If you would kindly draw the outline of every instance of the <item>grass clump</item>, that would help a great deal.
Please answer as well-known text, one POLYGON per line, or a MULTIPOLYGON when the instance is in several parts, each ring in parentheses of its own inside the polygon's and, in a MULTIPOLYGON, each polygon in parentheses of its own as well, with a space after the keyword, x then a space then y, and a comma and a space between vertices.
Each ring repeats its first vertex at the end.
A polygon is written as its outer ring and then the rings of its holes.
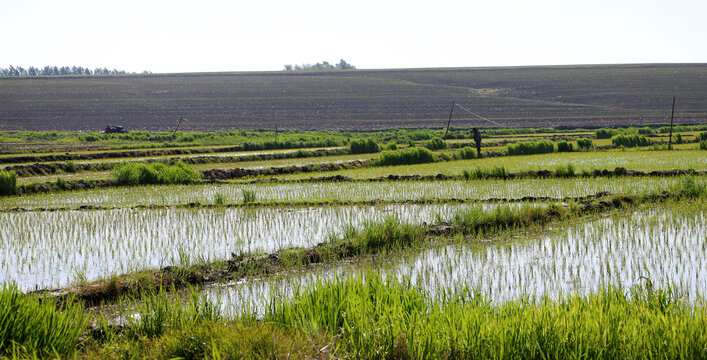
POLYGON ((573 145, 571 142, 565 141, 561 141, 557 143, 557 151, 560 152, 572 152, 573 150, 573 145))
POLYGON ((381 222, 368 223, 361 232, 349 229, 347 236, 344 240, 350 244, 348 247, 358 254, 375 253, 384 250, 399 248, 408 248, 423 241, 424 235, 422 229, 418 226, 402 223, 397 217, 388 216, 381 222))
POLYGON ((707 182, 703 181, 700 181, 691 175, 687 175, 681 179, 678 185, 677 193, 684 197, 691 198, 707 197, 707 182))
POLYGON ((255 190, 250 190, 242 189, 242 195, 243 203, 246 204, 252 203, 256 202, 257 198, 257 196, 255 190))
POLYGON ((503 166, 497 166, 489 169, 479 168, 475 168, 474 170, 470 170, 464 169, 462 173, 463 178, 466 180, 491 179, 506 179, 510 177, 508 170, 503 166))
POLYGON ((620 131, 616 129, 597 129, 595 133, 595 137, 598 139, 609 139, 616 135, 617 135, 621 132, 620 131))
POLYGON ((574 165, 570 163, 569 163, 565 165, 558 165, 552 174, 556 177, 562 177, 566 178, 575 176, 575 170, 576 172, 574 165))
POLYGON ((442 139, 438 137, 435 137, 430 140, 426 141, 424 144, 425 147, 431 150, 439 150, 447 148, 447 143, 442 139))
POLYGON ((470 147, 466 146, 458 150, 453 153, 453 158, 456 159, 474 159, 478 157, 478 155, 475 149, 474 149, 470 147))
POLYGON ((637 147, 648 146, 652 143, 646 136, 642 135, 632 134, 626 135, 616 135, 611 138, 612 144, 616 146, 631 147, 637 147))
POLYGON ((117 182, 122 185, 168 184, 187 184, 197 182, 201 180, 201 174, 183 162, 179 161, 174 165, 168 165, 161 163, 148 164, 142 163, 128 163, 119 167, 114 170, 114 177, 117 182))
POLYGON ((381 166, 417 164, 435 162, 436 158, 433 152, 426 148, 416 147, 412 148, 408 148, 392 151, 383 151, 374 164, 381 166))
POLYGON ((577 140, 577 142, 578 148, 583 149, 590 149, 594 147, 592 140, 587 138, 581 138, 577 140))
POLYGON ((376 141, 370 138, 366 139, 355 139, 350 142, 349 147, 350 153, 352 154, 375 153, 380 152, 380 147, 376 141))
POLYGON ((707 140, 702 140, 704 141, 700 141, 699 146, 700 149, 703 150, 707 150, 707 140))
POLYGON ((57 355, 66 356, 74 352, 86 328, 87 320, 83 307, 69 299, 59 311, 55 302, 44 299, 40 300, 34 296, 21 294, 14 285, 5 284, 0 292, 0 357, 15 355, 45 357, 57 355))
POLYGON ((508 144, 507 149, 509 155, 523 155, 538 154, 551 153, 556 151, 555 145, 552 141, 546 140, 539 140, 541 141, 521 142, 513 144, 508 144))
POLYGON ((707 344, 707 309, 702 305, 691 305, 682 300, 671 290, 654 289, 649 283, 625 290, 609 286, 588 295, 571 294, 561 295, 558 299, 544 298, 538 301, 522 300, 494 303, 478 292, 464 288, 450 291, 437 298, 408 280, 401 283, 392 275, 384 279, 380 273, 366 273, 360 276, 350 276, 346 279, 314 283, 309 289, 297 291, 292 301, 285 301, 274 298, 264 317, 264 322, 280 324, 287 328, 305 329, 313 334, 323 332, 336 338, 335 355, 341 357, 385 359, 390 358, 441 359, 448 358, 491 359, 499 358, 522 359, 642 359, 657 356, 664 358, 702 358, 707 344))
POLYGON ((18 176, 16 172, 12 171, 0 171, 0 196, 15 195, 17 191, 17 178, 18 176))
POLYGON ((226 197, 224 194, 220 193, 216 193, 214 196, 214 205, 218 206, 222 206, 225 205, 226 201, 226 197))

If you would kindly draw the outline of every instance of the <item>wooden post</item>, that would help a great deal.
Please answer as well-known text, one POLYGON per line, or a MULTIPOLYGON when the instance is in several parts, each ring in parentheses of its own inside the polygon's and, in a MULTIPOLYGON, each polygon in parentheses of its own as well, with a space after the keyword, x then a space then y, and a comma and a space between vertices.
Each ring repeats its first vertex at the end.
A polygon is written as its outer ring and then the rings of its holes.
POLYGON ((671 115, 671 119, 669 135, 669 139, 668 150, 671 150, 672 140, 672 133, 673 125, 674 111, 676 98, 674 97, 673 99, 671 115))
POLYGON ((450 113, 448 123, 445 134, 443 138, 444 139, 446 140, 449 129, 451 122, 453 112, 455 105, 455 101, 453 101, 453 102, 450 113))

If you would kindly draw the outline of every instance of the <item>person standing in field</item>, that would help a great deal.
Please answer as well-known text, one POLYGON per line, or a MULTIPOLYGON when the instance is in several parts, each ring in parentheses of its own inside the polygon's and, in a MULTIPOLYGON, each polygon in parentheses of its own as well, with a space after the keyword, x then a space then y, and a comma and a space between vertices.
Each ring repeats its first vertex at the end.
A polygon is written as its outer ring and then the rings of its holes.
POLYGON ((482 156, 481 153, 481 143, 482 139, 480 131, 476 128, 473 128, 473 138, 476 145, 477 150, 477 154, 479 158, 482 156))

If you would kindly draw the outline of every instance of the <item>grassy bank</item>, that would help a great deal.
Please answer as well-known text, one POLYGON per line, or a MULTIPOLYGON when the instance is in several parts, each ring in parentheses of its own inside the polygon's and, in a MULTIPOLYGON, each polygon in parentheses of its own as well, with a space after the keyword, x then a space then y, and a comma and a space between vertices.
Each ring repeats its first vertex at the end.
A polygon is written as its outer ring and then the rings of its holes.
MULTIPOLYGON (((386 279, 379 273, 368 272, 360 276, 326 282, 320 281, 296 291, 292 299, 270 298, 270 305, 257 321, 255 314, 245 311, 233 318, 222 317, 218 306, 193 290, 180 300, 163 293, 143 295, 141 305, 120 326, 110 325, 111 319, 97 314, 97 324, 87 329, 81 321, 67 324, 74 347, 63 348, 63 352, 52 345, 34 348, 0 347, 6 356, 20 358, 69 357, 79 359, 147 358, 156 359, 317 358, 389 359, 433 358, 512 359, 589 359, 702 358, 707 344, 707 308, 704 303, 688 303, 672 288, 654 288, 649 278, 631 288, 605 287, 588 295, 567 294, 554 299, 546 298, 536 301, 521 299, 501 303, 493 302, 477 291, 461 288, 435 296, 405 280, 386 279)), ((52 344, 47 332, 30 331, 26 343, 52 344)), ((70 304, 62 314, 72 314, 81 308, 70 304)), ((0 323, 0 332, 7 333, 7 323, 0 323)), ((20 311, 30 311, 32 307, 22 305, 20 311)), ((29 301, 37 301, 31 296, 23 296, 29 301)), ((88 316, 76 315, 84 321, 88 316)))

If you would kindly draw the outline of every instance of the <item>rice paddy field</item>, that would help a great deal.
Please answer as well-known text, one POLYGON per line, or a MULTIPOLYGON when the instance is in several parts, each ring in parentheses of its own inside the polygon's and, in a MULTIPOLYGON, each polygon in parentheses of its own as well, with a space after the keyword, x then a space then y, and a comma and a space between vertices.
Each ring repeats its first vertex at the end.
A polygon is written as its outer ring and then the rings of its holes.
MULTIPOLYGON (((467 137, 433 143, 438 130, 357 134, 357 139, 373 139, 374 150, 356 154, 349 145, 253 150, 233 143, 228 148, 195 144, 155 153, 140 142, 121 144, 130 148, 130 156, 105 155, 117 151, 96 143, 90 152, 50 150, 46 143, 29 152, 26 144, 3 144, 5 162, 0 167, 0 358, 134 358, 231 359, 235 358, 390 359, 706 358, 707 338, 707 151, 701 143, 702 127, 682 127, 684 143, 669 151, 656 124, 648 146, 633 148, 612 146, 589 130, 490 130, 480 158, 467 137), (549 141, 554 152, 509 156, 510 145, 530 141, 549 141), (579 150, 577 138, 590 138, 595 146, 579 150), (386 166, 382 159, 396 155, 405 162, 386 166), (571 151, 557 152, 561 141, 572 143, 571 151)), ((56 138, 69 139, 75 135, 60 133, 56 138)), ((303 131, 300 139, 316 136, 303 131)))

